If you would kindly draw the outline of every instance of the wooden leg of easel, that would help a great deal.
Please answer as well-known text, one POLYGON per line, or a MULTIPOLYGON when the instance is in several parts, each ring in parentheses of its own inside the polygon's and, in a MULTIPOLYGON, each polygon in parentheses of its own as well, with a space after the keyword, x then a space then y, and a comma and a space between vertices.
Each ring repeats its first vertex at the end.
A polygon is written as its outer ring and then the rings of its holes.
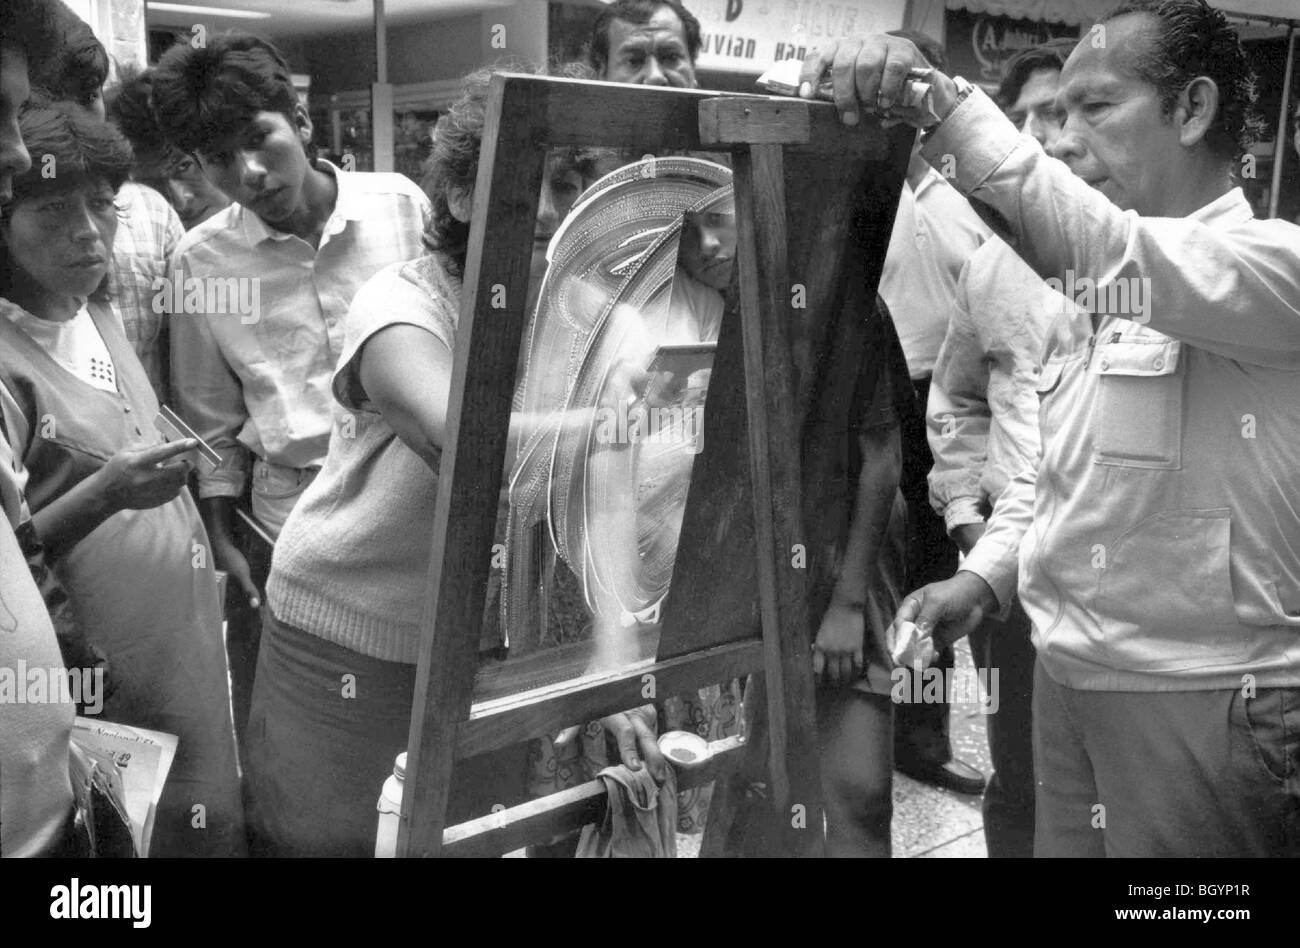
POLYGON ((710 858, 773 855, 754 834, 762 832, 768 815, 763 807, 754 805, 753 790, 755 783, 766 780, 768 743, 766 703, 766 687, 761 675, 749 676, 743 690, 745 747, 739 765, 727 778, 717 781, 707 815, 700 853, 700 858, 710 858))
POLYGON ((801 522, 801 460, 796 446, 802 443, 795 419, 793 365, 791 345, 792 291, 788 271, 783 147, 763 144, 737 150, 734 169, 738 232, 738 253, 751 478, 753 489, 759 602, 764 644, 768 734, 769 802, 774 834, 784 855, 821 855, 824 851, 822 804, 814 690, 811 669, 806 577, 793 558, 804 538, 801 522))
POLYGON ((459 727, 469 717, 487 586, 511 405, 513 379, 524 329, 530 253, 546 156, 537 125, 547 116, 545 87, 533 86, 506 97, 504 76, 496 75, 488 102, 478 177, 484 200, 475 200, 447 414, 448 437, 443 449, 433 534, 428 599, 424 610, 398 847, 398 855, 435 856, 441 852, 459 727), (488 302, 499 297, 505 306, 499 310, 488 302))

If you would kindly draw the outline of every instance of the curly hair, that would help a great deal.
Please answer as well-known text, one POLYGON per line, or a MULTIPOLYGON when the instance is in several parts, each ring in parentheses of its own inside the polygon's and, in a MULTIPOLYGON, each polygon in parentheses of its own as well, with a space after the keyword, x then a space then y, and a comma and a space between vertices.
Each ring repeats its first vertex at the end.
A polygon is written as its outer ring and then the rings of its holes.
MULTIPOLYGON (((106 182, 115 193, 128 178, 133 162, 131 147, 121 133, 111 124, 89 116, 75 104, 67 101, 51 102, 38 98, 19 114, 19 128, 33 160, 32 168, 13 179, 13 200, 0 212, 6 220, 24 200, 73 189, 88 183, 106 182), (53 167, 55 173, 49 177, 47 169, 53 167)), ((0 296, 8 296, 14 281, 13 264, 7 249, 0 241, 0 296)))
POLYGON ((588 53, 590 65, 602 76, 608 63, 610 25, 614 19, 642 26, 649 22, 658 10, 667 7, 681 20, 689 59, 694 65, 702 44, 701 26, 699 20, 677 0, 615 0, 603 8, 593 24, 588 53))
MULTIPOLYGON (((492 76, 501 72, 514 72, 574 79, 594 79, 594 72, 583 63, 554 64, 546 70, 525 62, 499 64, 474 71, 462 80, 460 92, 448 111, 440 116, 434 129, 432 150, 422 169, 421 185, 433 205, 433 220, 425 243, 450 258, 457 272, 463 272, 468 248, 469 225, 454 218, 447 199, 452 192, 468 192, 475 187, 492 76)), ((577 170, 585 180, 594 175, 599 163, 607 154, 606 150, 596 149, 564 148, 551 152, 577 170)))
POLYGON ((1165 116, 1171 116, 1181 91, 1193 80, 1202 76, 1210 78, 1219 89, 1220 101, 1217 116, 1205 139, 1210 151, 1228 161, 1234 161, 1256 141, 1265 126, 1255 110, 1257 99, 1255 78, 1237 35, 1223 13, 1202 0, 1127 0, 1101 17, 1102 24, 1128 14, 1146 14, 1158 20, 1159 27, 1149 48, 1133 51, 1128 58, 1127 67, 1131 74, 1157 89, 1165 116))
POLYGON ((292 124, 298 101, 289 63, 274 45, 252 34, 233 32, 208 37, 206 45, 199 47, 177 43, 164 54, 152 74, 152 100, 155 116, 166 138, 186 153, 213 151, 217 143, 235 134, 259 112, 270 111, 284 115, 292 124))

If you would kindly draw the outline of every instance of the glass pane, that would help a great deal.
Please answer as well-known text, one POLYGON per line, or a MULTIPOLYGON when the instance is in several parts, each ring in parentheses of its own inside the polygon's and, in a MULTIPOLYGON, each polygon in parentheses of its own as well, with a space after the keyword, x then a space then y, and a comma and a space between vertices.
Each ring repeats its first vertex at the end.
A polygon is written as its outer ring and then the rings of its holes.
POLYGON ((619 162, 612 156, 564 150, 549 156, 534 246, 531 318, 522 349, 498 528, 501 555, 492 574, 487 621, 498 623, 506 663, 480 674, 479 700, 652 662, 658 639, 659 612, 671 578, 694 459, 703 446, 703 413, 726 289, 734 272, 735 218, 728 168, 695 158, 649 158, 627 163, 591 184, 592 173, 619 162), (573 185, 589 185, 579 198, 573 185))

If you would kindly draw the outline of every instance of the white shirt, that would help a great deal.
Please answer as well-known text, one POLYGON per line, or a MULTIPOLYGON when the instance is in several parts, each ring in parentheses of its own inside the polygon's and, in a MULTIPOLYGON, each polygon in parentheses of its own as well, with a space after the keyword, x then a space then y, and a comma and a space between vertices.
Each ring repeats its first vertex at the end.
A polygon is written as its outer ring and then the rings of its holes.
POLYGON ((106 392, 117 393, 116 370, 106 346, 88 311, 87 305, 83 302, 72 320, 56 321, 36 317, 17 306, 7 306, 0 309, 8 318, 38 344, 61 366, 83 381, 106 392))
POLYGON ((963 196, 931 167, 914 190, 909 183, 903 188, 879 285, 879 293, 889 309, 913 380, 930 377, 955 304, 958 277, 964 264, 991 233, 963 196))
POLYGON ((319 467, 325 459, 332 422, 331 378, 343 348, 343 319, 356 292, 373 275, 388 265, 419 257, 425 249, 422 238, 432 213, 429 201, 413 182, 399 174, 342 172, 323 161, 317 163, 337 180, 337 199, 317 248, 297 236, 272 230, 252 212, 235 203, 188 232, 177 247, 171 273, 173 285, 193 285, 205 288, 177 314, 171 295, 171 382, 176 411, 223 456, 219 470, 198 475, 200 497, 238 496, 243 492, 249 452, 271 463, 293 468, 319 467), (239 305, 207 311, 209 299, 222 303, 211 291, 224 283, 239 290, 239 305))

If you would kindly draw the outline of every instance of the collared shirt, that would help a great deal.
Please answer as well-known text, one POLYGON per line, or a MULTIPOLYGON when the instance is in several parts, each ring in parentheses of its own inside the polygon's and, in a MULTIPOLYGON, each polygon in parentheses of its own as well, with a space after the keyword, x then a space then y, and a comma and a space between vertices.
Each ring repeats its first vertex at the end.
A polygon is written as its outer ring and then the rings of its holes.
POLYGON ((326 222, 318 249, 296 236, 271 229, 255 214, 235 203, 188 233, 178 246, 166 293, 181 305, 172 321, 172 388, 178 413, 223 456, 217 471, 199 476, 200 497, 240 496, 248 472, 248 452, 274 464, 295 468, 320 467, 327 453, 332 411, 330 381, 343 347, 343 321, 356 290, 382 267, 419 257, 432 212, 427 198, 410 180, 398 174, 343 172, 323 160, 317 164, 339 182, 335 209, 326 222))
POLYGON ((963 265, 990 235, 990 230, 942 175, 930 168, 914 190, 909 183, 902 190, 878 289, 893 317, 912 380, 930 377, 954 304, 958 276, 963 265))
MULTIPOLYGON (((997 212, 1023 259, 1093 312, 1097 325, 1086 346, 1063 349, 1048 358, 1039 377, 1041 463, 1017 475, 994 509, 990 532, 999 521, 1021 531, 1019 592, 1044 669, 1058 682, 1080 689, 1154 691, 1300 686, 1300 411, 1300 228, 1280 220, 1255 220, 1240 189, 1233 189, 1184 219, 1145 217, 1119 209, 1012 127, 987 97, 977 91, 965 99, 927 141, 922 152, 931 162, 955 155, 959 190, 997 212), (1086 279, 1099 282, 1088 305, 1086 279)), ((1016 565, 983 556, 981 539, 964 566, 984 577, 1003 600, 1014 582, 1016 565)))
MULTIPOLYGON (((931 502, 950 532, 963 525, 984 523, 998 497, 1020 469, 1037 465, 1039 450, 1037 381, 1051 329, 1059 319, 1072 324, 1062 328, 1085 341, 1092 331, 1086 315, 1064 296, 1050 287, 1003 241, 995 237, 980 247, 961 269, 952 318, 936 362, 926 412, 934 465, 929 476, 931 502)), ((1014 558, 1021 540, 1017 535, 1008 553, 1014 558)))
POLYGON ((120 209, 110 268, 109 306, 122 323, 128 340, 139 358, 160 402, 165 400, 167 381, 164 375, 164 359, 167 342, 162 308, 154 306, 154 279, 166 276, 168 263, 185 232, 179 217, 168 201, 153 188, 133 182, 125 182, 115 196, 120 209))

